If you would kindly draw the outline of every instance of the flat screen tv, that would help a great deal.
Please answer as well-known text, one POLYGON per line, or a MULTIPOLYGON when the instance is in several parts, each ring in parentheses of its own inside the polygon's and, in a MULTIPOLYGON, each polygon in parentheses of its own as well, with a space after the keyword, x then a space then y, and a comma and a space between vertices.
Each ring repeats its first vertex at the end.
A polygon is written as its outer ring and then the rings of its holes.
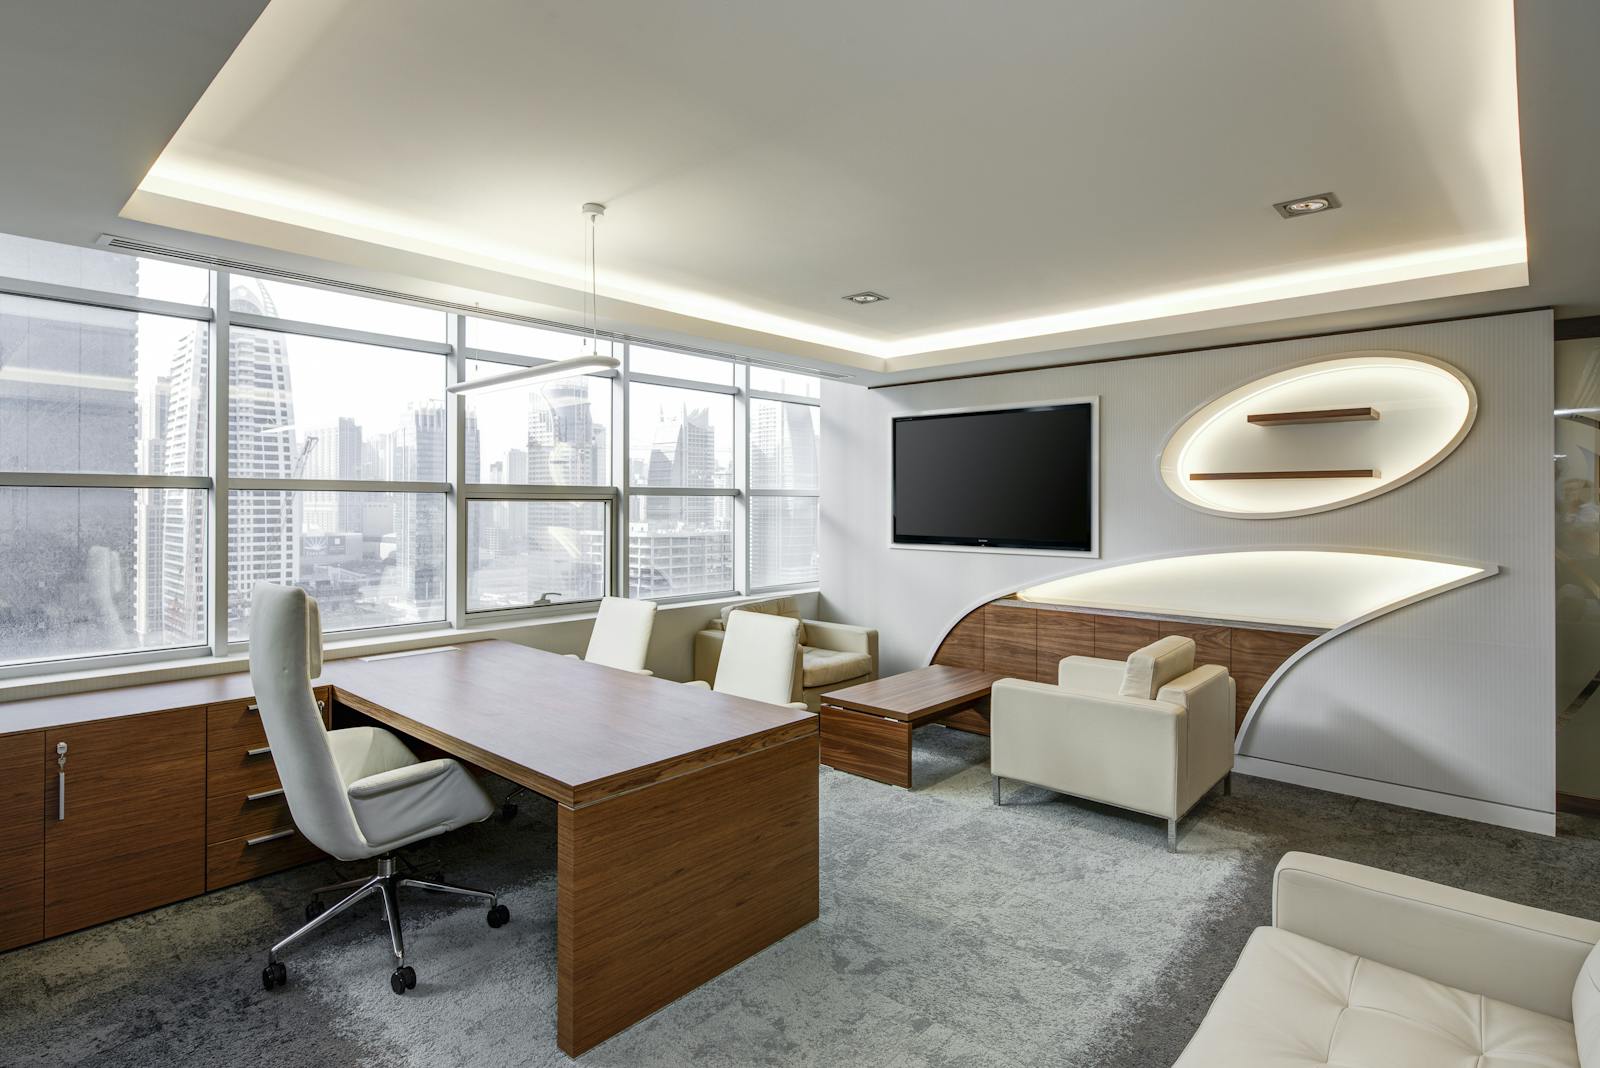
POLYGON ((1095 551, 1096 472, 1095 409, 1091 400, 1033 406, 901 416, 892 420, 892 543, 899 545, 936 545, 1090 553, 1095 551))

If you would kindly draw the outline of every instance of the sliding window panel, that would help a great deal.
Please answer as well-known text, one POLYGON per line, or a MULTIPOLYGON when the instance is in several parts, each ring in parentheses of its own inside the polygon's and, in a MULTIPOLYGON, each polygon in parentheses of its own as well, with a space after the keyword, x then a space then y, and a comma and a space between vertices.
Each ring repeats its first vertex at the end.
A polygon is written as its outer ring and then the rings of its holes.
POLYGON ((0 275, 87 290, 197 306, 209 305, 210 272, 203 268, 94 249, 0 234, 0 275))
POLYGON ((750 565, 752 586, 758 588, 813 583, 819 576, 818 531, 819 499, 815 497, 757 496, 750 499, 750 565))
POLYGON ((595 599, 605 596, 608 552, 608 504, 602 501, 506 500, 474 500, 468 502, 467 605, 471 613, 595 599))
POLYGON ((734 590, 733 496, 632 495, 629 504, 629 596, 655 598, 727 592, 734 590))
POLYGON ((333 492, 289 490, 250 490, 230 492, 228 544, 228 620, 230 640, 240 641, 248 638, 250 601, 256 581, 302 586, 318 600, 325 631, 359 630, 444 621, 445 607, 447 497, 443 493, 333 492))
POLYGON ((192 320, 38 299, 0 296, 0 471, 195 476, 205 475, 208 383, 206 350, 209 324, 192 320))
POLYGON ((233 478, 279 478, 406 481, 446 481, 447 358, 440 355, 256 329, 231 329, 229 359, 230 473, 233 478))
POLYGON ((734 397, 684 388, 631 383, 629 387, 629 479, 631 486, 659 488, 725 488, 734 486, 733 454, 734 397))
MULTIPOLYGON (((467 395, 466 476, 467 483, 530 485, 596 486, 611 484, 610 445, 612 438, 611 379, 597 376, 578 376, 467 395)), ((510 365, 475 359, 466 361, 468 381, 516 369, 510 365)))
POLYGON ((206 491, 200 490, 0 487, 0 664, 199 646, 205 644, 206 491))
POLYGON ((368 333, 383 334, 439 343, 448 342, 448 315, 443 311, 415 305, 399 303, 316 287, 297 285, 273 279, 233 275, 229 302, 231 311, 368 333))
POLYGON ((749 420, 750 484, 753 489, 816 491, 819 485, 820 408, 816 406, 759 399, 751 399, 749 420))

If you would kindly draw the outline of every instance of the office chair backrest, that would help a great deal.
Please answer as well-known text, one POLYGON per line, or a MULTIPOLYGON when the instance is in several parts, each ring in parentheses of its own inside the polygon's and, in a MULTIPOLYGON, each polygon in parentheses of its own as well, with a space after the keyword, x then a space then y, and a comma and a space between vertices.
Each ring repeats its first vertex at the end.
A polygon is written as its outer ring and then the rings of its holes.
POLYGON ((657 605, 651 601, 604 596, 601 602, 584 658, 588 662, 636 672, 644 668, 657 605))
POLYGON ((322 663, 320 618, 315 601, 298 588, 258 581, 253 590, 250 632, 250 673, 259 710, 282 787, 297 829, 312 843, 338 859, 354 860, 371 854, 356 823, 342 780, 337 770, 310 680, 320 673, 322 663))
POLYGON ((713 689, 720 692, 775 704, 788 704, 798 699, 802 651, 798 640, 800 621, 794 618, 739 611, 728 615, 725 635, 713 689))

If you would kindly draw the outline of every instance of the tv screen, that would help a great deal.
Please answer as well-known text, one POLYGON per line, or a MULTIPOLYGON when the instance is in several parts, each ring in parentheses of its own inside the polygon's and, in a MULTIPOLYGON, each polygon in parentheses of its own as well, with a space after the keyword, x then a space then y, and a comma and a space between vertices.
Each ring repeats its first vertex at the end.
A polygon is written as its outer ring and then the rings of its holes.
POLYGON ((1094 550, 1094 409, 1090 401, 1033 407, 897 417, 892 421, 892 537, 894 544, 925 544, 1086 552, 1094 550))

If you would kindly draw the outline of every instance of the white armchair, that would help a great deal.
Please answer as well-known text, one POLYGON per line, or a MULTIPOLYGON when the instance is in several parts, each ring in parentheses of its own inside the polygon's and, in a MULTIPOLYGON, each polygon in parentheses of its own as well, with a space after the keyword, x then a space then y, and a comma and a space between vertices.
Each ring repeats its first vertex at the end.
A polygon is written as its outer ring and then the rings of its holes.
POLYGON ((878 678, 878 633, 875 629, 834 622, 801 619, 794 597, 781 597, 765 601, 731 605, 724 609, 720 618, 696 634, 694 641, 694 679, 710 684, 716 677, 730 614, 737 611, 781 616, 797 620, 799 624, 798 638, 801 648, 801 673, 795 699, 804 703, 810 711, 818 712, 821 694, 878 678))
POLYGON ((1225 668, 1214 665, 1194 667, 1194 641, 1171 635, 1134 653, 1126 663, 1076 656, 1060 661, 1058 686, 1006 678, 993 685, 991 703, 991 762, 996 804, 1002 803, 1002 779, 1010 778, 1168 820, 1168 849, 1175 849, 1177 821, 1220 781, 1227 793, 1232 769, 1234 685, 1225 668))

